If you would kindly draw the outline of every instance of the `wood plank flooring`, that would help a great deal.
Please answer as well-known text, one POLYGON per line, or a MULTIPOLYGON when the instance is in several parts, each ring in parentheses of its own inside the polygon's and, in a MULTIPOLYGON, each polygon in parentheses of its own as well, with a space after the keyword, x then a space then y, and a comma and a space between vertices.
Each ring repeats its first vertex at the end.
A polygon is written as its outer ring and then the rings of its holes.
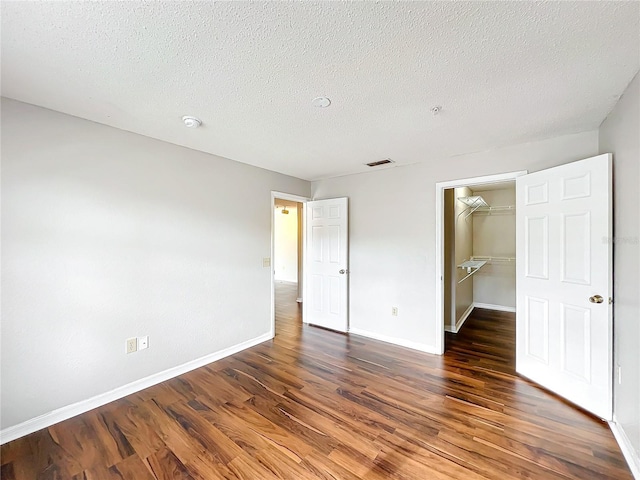
POLYGON ((356 336, 349 336, 301 325, 294 286, 278 285, 276 339, 2 446, 1 453, 1 479, 121 479, 383 479, 631 479, 631 475, 607 425, 514 374, 514 316, 490 311, 476 311, 458 335, 447 337, 448 352, 442 357, 424 354, 356 336))

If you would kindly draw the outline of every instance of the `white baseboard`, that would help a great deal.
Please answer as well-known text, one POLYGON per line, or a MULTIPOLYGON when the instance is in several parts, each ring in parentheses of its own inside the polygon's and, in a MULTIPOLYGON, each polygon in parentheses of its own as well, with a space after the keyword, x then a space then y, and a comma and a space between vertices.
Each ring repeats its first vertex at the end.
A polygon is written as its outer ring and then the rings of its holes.
POLYGON ((434 346, 412 341, 380 334, 356 328, 349 328, 349 333, 352 334, 370 338, 381 341, 400 346, 416 350, 427 353, 436 354, 436 350, 434 346))
POLYGON ((445 326, 445 331, 453 333, 458 333, 460 330, 463 324, 470 315, 474 308, 477 308, 516 313, 514 312, 517 310, 513 307, 491 304, 482 303, 474 302, 464 313, 461 317, 457 322, 454 328, 448 327, 450 326, 445 326))
POLYGON ((0 444, 3 444, 83 413, 180 375, 246 349, 273 338, 272 332, 268 332, 258 337, 207 355, 172 368, 159 372, 109 391, 67 406, 62 407, 21 423, 1 430, 0 435, 0 444))
POLYGON ((475 304, 471 304, 468 308, 457 321, 455 327, 445 326, 445 331, 452 333, 458 333, 458 332, 461 328, 463 324, 470 315, 472 313, 473 309, 475 306, 475 304))
POLYGON ((461 328, 466 320, 470 315, 472 312, 475 306, 475 304, 471 304, 468 308, 458 320, 455 326, 454 333, 457 333, 461 328))
POLYGON ((618 444, 629 467, 635 479, 640 480, 640 454, 634 450, 634 448, 631 442, 627 436, 624 430, 617 422, 613 421, 614 422, 608 422, 611 430, 618 444))
POLYGON ((477 308, 487 309, 492 310, 508 312, 516 312, 516 308, 514 307, 505 306, 492 304, 480 303, 474 302, 473 306, 477 308))

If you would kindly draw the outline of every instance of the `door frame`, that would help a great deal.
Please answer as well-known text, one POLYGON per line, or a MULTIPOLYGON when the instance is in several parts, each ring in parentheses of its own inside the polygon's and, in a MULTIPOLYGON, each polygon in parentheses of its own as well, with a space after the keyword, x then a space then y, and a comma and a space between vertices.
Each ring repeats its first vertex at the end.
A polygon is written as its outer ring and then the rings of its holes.
POLYGON ((435 186, 436 200, 436 208, 435 229, 436 233, 435 246, 436 257, 435 280, 435 317, 438 321, 436 323, 436 338, 435 353, 440 355, 444 354, 444 339, 445 335, 444 322, 444 266, 445 262, 444 241, 444 191, 445 189, 513 181, 519 176, 527 174, 528 170, 521 170, 506 173, 460 179, 442 182, 437 182, 435 186))
MULTIPOLYGON (((302 233, 302 258, 298 258, 299 265, 301 265, 298 271, 298 282, 304 281, 304 259, 306 256, 306 236, 304 233, 306 229, 306 204, 311 198, 303 196, 276 191, 271 191, 270 210, 271 208, 271 237, 270 260, 270 268, 271 272, 270 279, 270 295, 271 299, 270 318, 270 337, 275 338, 275 276, 274 265, 275 243, 275 216, 276 212, 275 205, 275 199, 281 199, 296 202, 302 204, 302 230, 298 227, 298 234, 302 233)), ((304 310, 304 288, 301 293, 302 297, 302 304, 304 310)), ((304 311, 303 313, 303 321, 304 319, 304 311)))

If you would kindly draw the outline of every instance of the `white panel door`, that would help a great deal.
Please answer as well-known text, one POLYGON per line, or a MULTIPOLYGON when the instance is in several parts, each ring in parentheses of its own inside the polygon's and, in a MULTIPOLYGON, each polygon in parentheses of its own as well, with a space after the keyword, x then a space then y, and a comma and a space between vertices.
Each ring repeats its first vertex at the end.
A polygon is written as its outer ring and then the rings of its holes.
POLYGON ((310 201, 306 203, 306 231, 307 251, 305 270, 304 322, 342 332, 346 332, 348 328, 348 198, 336 198, 326 200, 310 201))
POLYGON ((612 418, 612 310, 609 300, 612 295, 612 233, 611 154, 607 154, 518 177, 516 183, 517 299, 516 329, 517 333, 516 368, 518 372, 607 421, 612 418))

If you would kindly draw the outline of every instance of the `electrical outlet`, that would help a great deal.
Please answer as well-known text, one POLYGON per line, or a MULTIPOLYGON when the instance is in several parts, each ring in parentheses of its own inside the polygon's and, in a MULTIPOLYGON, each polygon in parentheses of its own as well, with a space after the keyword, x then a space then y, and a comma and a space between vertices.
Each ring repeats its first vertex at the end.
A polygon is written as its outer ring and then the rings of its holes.
POLYGON ((149 337, 147 336, 141 336, 143 337, 138 337, 138 350, 142 350, 148 348, 149 346, 149 337))
POLYGON ((392 316, 398 316, 398 307, 392 307, 392 308, 391 312, 392 316))
POLYGON ((136 352, 138 348, 137 339, 137 338, 133 337, 135 338, 130 338, 126 340, 126 352, 127 354, 136 352))
POLYGON ((270 257, 264 257, 263 260, 263 267, 270 267, 271 265, 271 261, 270 257))

